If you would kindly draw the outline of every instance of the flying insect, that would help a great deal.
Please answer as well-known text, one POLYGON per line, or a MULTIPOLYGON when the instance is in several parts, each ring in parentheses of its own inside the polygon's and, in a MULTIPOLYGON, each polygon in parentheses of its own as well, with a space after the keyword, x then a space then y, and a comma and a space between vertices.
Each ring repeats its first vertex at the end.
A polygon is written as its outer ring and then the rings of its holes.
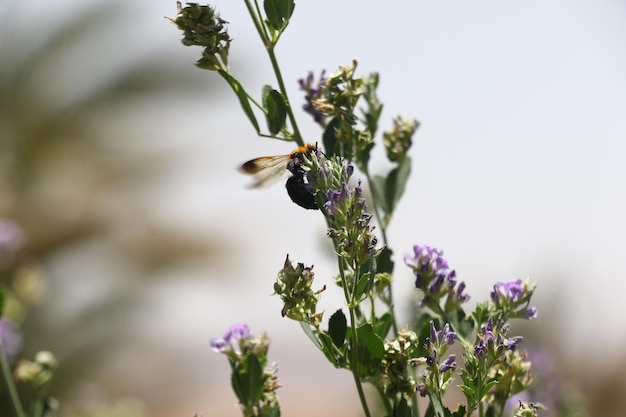
POLYGON ((303 162, 303 157, 312 153, 318 150, 317 144, 308 143, 295 149, 291 153, 282 155, 259 157, 246 162, 241 167, 241 171, 246 174, 251 175, 255 181, 252 186, 254 188, 264 188, 274 183, 281 178, 287 170, 293 175, 287 179, 286 187, 288 194, 294 203, 306 209, 318 209, 315 199, 315 192, 312 186, 306 181, 305 172, 302 166, 303 162))

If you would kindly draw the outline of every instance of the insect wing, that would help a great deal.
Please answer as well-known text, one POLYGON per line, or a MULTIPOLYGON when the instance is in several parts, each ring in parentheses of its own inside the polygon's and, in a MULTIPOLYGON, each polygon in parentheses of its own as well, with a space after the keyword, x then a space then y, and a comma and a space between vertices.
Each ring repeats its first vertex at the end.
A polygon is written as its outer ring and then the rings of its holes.
POLYGON ((289 159, 289 155, 281 155, 277 156, 272 156, 256 158, 245 163, 241 166, 241 170, 245 173, 251 175, 255 181, 252 185, 253 188, 264 188, 276 182, 285 173, 289 159))

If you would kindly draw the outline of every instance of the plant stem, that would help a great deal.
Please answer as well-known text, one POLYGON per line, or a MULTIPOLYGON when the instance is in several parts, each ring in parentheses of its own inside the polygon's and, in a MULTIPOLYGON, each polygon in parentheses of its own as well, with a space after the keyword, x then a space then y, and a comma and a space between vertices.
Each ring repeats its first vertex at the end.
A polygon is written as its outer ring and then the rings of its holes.
MULTIPOLYGON (((375 195, 374 187, 372 185, 372 179, 369 171, 365 168, 365 173, 368 183, 369 189, 372 194, 372 206, 377 222, 380 226, 383 243, 386 247, 388 243, 386 231, 386 224, 383 223, 379 208, 376 203, 377 199, 375 195)), ((393 301, 393 294, 392 287, 393 286, 389 285, 388 290, 388 296, 389 302, 388 304, 391 315, 393 317, 392 326, 394 333, 398 334, 398 328, 397 321, 394 309, 395 309, 395 305, 393 301)))
POLYGON ((12 404, 15 412, 16 417, 25 417, 25 415, 16 389, 13 380, 7 358, 3 349, 1 339, 0 342, 0 367, 2 368, 2 372, 9 395, 12 404))
POLYGON ((351 337, 351 351, 352 355, 350 362, 351 362, 350 367, 354 378, 358 393, 359 397, 361 403, 366 417, 371 417, 371 416, 364 392, 362 382, 359 375, 357 367, 358 357, 358 340, 356 331, 356 327, 354 311, 354 307, 350 305, 349 309, 350 315, 351 337))
POLYGON ((274 50, 277 41, 270 39, 262 20, 260 10, 257 2, 255 0, 255 6, 253 6, 250 0, 245 0, 246 6, 261 39, 268 53, 279 87, 281 93, 285 99, 285 103, 287 108, 287 112, 293 131, 293 140, 300 146, 304 146, 304 141, 298 127, 290 102, 277 59, 274 50))
POLYGON ((245 0, 245 4, 252 19, 255 27, 261 39, 265 46, 267 46, 269 39, 261 20, 258 6, 255 0, 256 7, 256 11, 255 9, 249 0, 245 0))

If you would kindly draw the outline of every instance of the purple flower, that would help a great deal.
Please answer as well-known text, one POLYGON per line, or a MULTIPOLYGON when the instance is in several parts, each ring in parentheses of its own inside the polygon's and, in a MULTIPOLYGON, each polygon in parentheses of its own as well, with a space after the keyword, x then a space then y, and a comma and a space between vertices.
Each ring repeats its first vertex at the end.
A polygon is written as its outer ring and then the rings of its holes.
POLYGON ((516 336, 509 339, 504 339, 502 343, 505 348, 509 350, 515 350, 516 345, 523 340, 523 336, 516 336))
POLYGON ((520 278, 506 282, 497 282, 493 287, 491 291, 491 298, 496 307, 500 309, 507 318, 519 318, 532 319, 536 318, 538 313, 536 307, 529 307, 530 300, 534 291, 535 285, 527 281, 523 282, 520 278))
POLYGON ((215 351, 219 353, 224 353, 228 350, 230 350, 230 346, 223 337, 218 339, 212 339, 210 342, 211 348, 215 351))
POLYGON ((447 371, 456 369, 456 364, 455 359, 456 361, 456 355, 452 354, 448 356, 448 358, 441 365, 439 371, 442 373, 447 371))
POLYGON ((454 295, 455 301, 459 304, 461 304, 468 301, 470 297, 469 295, 464 293, 465 288, 466 286, 465 282, 461 282, 458 286, 454 295))
POLYGON ((450 346, 454 344, 456 340, 457 336, 455 332, 450 331, 450 326, 447 322, 441 331, 437 331, 434 325, 434 321, 430 320, 430 334, 431 342, 438 345, 445 345, 450 346))
POLYGON ((498 303, 505 299, 506 299, 512 303, 518 302, 521 298, 523 294, 523 288, 521 279, 515 279, 517 280, 512 280, 505 283, 501 282, 497 282, 493 287, 491 294, 491 298, 494 303, 498 303))
POLYGON ((219 353, 225 353, 229 351, 233 350, 233 344, 241 340, 246 340, 252 338, 252 334, 247 324, 235 324, 230 327, 226 332, 222 338, 214 339, 211 340, 210 344, 213 350, 219 353))
POLYGON ((481 339, 478 343, 478 344, 474 346, 474 352, 477 358, 484 359, 486 356, 487 351, 487 347, 484 340, 481 339))
POLYGON ((448 273, 448 263, 443 257, 443 252, 427 245, 421 246, 416 244, 413 249, 414 255, 405 255, 404 260, 406 265, 412 268, 416 276, 415 284, 417 289, 427 290, 429 284, 436 279, 443 280, 448 273))
POLYGON ((2 350, 9 361, 12 361, 20 350, 21 346, 22 338, 18 328, 5 318, 0 318, 0 342, 2 346, 2 350))
POLYGON ((437 303, 446 296, 445 311, 452 311, 469 299, 468 295, 463 293, 465 286, 464 282, 457 284, 457 280, 456 271, 450 269, 447 261, 443 256, 443 252, 427 245, 416 245, 413 247, 414 255, 406 254, 404 258, 405 264, 411 268, 415 275, 415 284, 416 288, 424 292, 424 300, 419 304, 428 306, 431 303, 437 303))
POLYGON ((329 215, 335 215, 343 211, 342 209, 346 202, 350 197, 350 190, 347 184, 344 182, 340 191, 335 190, 331 189, 327 191, 328 201, 324 205, 325 209, 329 215))
POLYGON ((538 311, 536 307, 526 307, 521 310, 518 313, 522 315, 522 317, 529 320, 534 319, 538 316, 538 311))
POLYGON ((314 76, 312 72, 307 75, 306 79, 299 79, 300 89, 306 93, 305 97, 306 103, 303 105, 303 109, 308 113, 312 115, 316 123, 324 126, 326 117, 323 111, 316 107, 315 103, 322 98, 323 90, 327 82, 325 75, 325 69, 321 74, 317 85, 314 84, 314 76))

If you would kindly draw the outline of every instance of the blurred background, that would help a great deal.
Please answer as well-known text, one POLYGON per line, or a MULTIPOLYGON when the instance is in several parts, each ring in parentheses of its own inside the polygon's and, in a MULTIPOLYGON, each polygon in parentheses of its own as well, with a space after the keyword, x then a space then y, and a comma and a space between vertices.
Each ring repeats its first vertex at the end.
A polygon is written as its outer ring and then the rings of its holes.
MULTIPOLYGON (((259 192, 246 189, 248 182, 235 168, 252 157, 290 152, 289 144, 255 137, 229 87, 214 74, 193 67, 201 51, 180 45, 181 33, 162 16, 176 16, 176 2, 160 0, 57 2, 4 0, 0 5, 0 217, 18 221, 28 237, 18 262, 27 266, 16 281, 30 296, 31 311, 13 309, 24 332, 24 358, 46 348, 61 361, 52 391, 61 401, 64 417, 84 409, 100 415, 203 416, 238 416, 225 358, 210 351, 209 339, 219 337, 232 323, 247 322, 257 335, 267 330, 273 342, 269 357, 278 362, 283 415, 360 415, 350 374, 333 369, 308 341, 297 324, 280 318, 281 300, 271 296, 273 280, 287 253, 296 261, 314 265, 319 286, 330 283, 334 264, 330 261, 322 216, 292 205, 281 185, 259 192)), ((485 300, 494 281, 530 277, 539 283, 535 298, 540 318, 515 329, 551 363, 542 368, 558 375, 558 390, 588 409, 590 415, 623 416, 626 411, 626 331, 623 324, 626 262, 626 4, 621 0, 394 2, 320 0, 298 2, 293 19, 277 50, 294 105, 302 102, 296 79, 358 60, 360 73, 381 72, 379 95, 385 106, 382 128, 388 129, 397 114, 421 121, 412 149, 413 171, 405 196, 388 231, 397 258, 395 297, 407 318, 414 303, 411 274, 399 264, 414 243, 427 243, 443 250, 475 301, 485 300)), ((258 92, 275 78, 242 1, 213 1, 230 28, 230 68, 249 91, 258 92)), ((301 111, 297 115, 307 141, 317 141, 320 133, 301 111)), ((323 294, 322 307, 333 312, 340 298, 330 289, 323 294)))

